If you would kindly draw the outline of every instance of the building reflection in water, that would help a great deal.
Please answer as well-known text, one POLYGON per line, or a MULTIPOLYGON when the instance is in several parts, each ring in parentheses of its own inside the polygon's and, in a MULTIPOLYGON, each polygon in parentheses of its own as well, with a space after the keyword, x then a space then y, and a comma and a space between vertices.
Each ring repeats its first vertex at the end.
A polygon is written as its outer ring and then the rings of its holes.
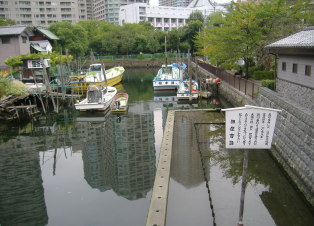
POLYGON ((196 136, 195 131, 193 124, 196 119, 192 114, 188 115, 185 115, 180 112, 176 112, 176 119, 174 129, 173 149, 171 163, 171 177, 179 183, 183 185, 187 188, 195 187, 202 183, 204 180, 203 172, 201 166, 201 161, 199 153, 197 150, 196 136))
POLYGON ((0 144, 0 221, 0 225, 8 225, 10 226, 17 225, 21 226, 26 225, 34 225, 39 226, 48 224, 48 217, 45 202, 43 184, 41 173, 38 150, 35 149, 39 144, 38 139, 30 139, 30 136, 19 136, 0 144))
MULTIPOLYGON (((211 140, 214 137, 208 135, 205 131, 210 131, 211 129, 213 133, 217 133, 217 128, 221 128, 221 126, 215 127, 216 123, 220 124, 223 120, 222 116, 216 112, 210 112, 200 114, 196 112, 195 114, 191 113, 187 114, 186 111, 176 112, 174 130, 173 149, 171 167, 171 177, 187 188, 195 187, 204 182, 204 170, 208 180, 209 178, 209 163, 210 159, 206 158, 208 154, 207 150, 217 148, 215 146, 223 143, 211 140), (205 169, 202 169, 202 164, 199 149, 202 153, 203 162, 205 169), (207 123, 206 126, 197 123, 207 123)), ((225 138, 223 136, 219 136, 220 140, 225 138)))
POLYGON ((103 122, 95 122, 93 118, 88 119, 83 122, 76 122, 76 129, 77 135, 74 147, 82 149, 82 156, 84 164, 84 169, 85 179, 91 187, 103 191, 113 189, 117 195, 121 196, 129 200, 134 200, 144 198, 151 189, 153 184, 155 173, 155 163, 156 159, 155 155, 154 136, 153 114, 138 114, 129 112, 127 116, 119 116, 121 117, 112 116, 106 117, 103 122))

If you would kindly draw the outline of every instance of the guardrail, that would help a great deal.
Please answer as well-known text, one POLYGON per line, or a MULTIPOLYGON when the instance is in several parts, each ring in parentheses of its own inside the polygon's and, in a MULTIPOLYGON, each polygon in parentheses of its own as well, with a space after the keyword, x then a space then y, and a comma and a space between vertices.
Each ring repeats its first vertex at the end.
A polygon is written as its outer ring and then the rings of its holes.
POLYGON ((197 60, 194 59, 193 62, 195 63, 215 76, 220 78, 223 81, 227 83, 236 89, 253 99, 258 96, 260 85, 253 81, 242 78, 238 75, 235 75, 221 68, 216 67, 207 63, 197 60))

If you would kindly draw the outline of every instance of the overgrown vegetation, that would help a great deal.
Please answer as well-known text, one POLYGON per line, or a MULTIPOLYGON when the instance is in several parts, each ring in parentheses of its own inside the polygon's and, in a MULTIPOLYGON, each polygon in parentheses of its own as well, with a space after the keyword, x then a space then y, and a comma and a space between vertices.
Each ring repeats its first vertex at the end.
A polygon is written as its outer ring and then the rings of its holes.
POLYGON ((313 13, 309 4, 309 0, 290 1, 282 0, 270 0, 268 1, 250 1, 237 3, 233 2, 228 13, 217 12, 213 14, 207 19, 207 23, 204 30, 195 36, 198 54, 208 57, 211 63, 219 65, 227 64, 232 65, 241 58, 245 64, 244 68, 246 76, 250 76, 249 68, 255 66, 260 70, 270 70, 273 60, 266 50, 267 45, 279 39, 301 30, 307 26, 313 25, 313 13))
POLYGON ((17 96, 25 94, 25 91, 24 91, 26 87, 25 84, 19 81, 12 78, 13 79, 9 79, 8 76, 8 74, 0 74, 0 99, 10 95, 17 96))

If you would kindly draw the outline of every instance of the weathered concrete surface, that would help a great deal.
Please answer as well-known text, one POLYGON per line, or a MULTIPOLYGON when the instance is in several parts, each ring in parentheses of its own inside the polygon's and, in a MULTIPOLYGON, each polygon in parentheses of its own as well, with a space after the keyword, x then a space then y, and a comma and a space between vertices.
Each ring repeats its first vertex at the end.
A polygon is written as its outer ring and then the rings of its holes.
POLYGON ((146 226, 158 226, 165 225, 166 221, 167 207, 168 193, 169 189, 170 169, 171 163, 172 145, 174 122, 174 117, 175 111, 169 111, 168 114, 165 129, 161 146, 160 154, 154 183, 149 210, 147 218, 146 226))

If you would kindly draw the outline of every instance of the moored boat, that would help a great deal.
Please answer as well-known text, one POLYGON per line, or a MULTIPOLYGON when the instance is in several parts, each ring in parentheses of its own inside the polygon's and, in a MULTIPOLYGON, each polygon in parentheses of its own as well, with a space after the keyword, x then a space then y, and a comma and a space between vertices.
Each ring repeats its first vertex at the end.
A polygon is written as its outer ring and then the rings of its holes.
POLYGON ((126 93, 117 93, 114 97, 111 104, 110 108, 112 113, 125 113, 128 109, 128 94, 126 93))
POLYGON ((185 80, 180 83, 177 93, 177 99, 180 100, 198 99, 199 95, 199 91, 198 84, 195 80, 185 80))
POLYGON ((75 109, 81 111, 104 111, 108 110, 113 99, 117 92, 117 90, 115 87, 109 86, 104 87, 100 85, 89 85, 87 91, 86 98, 80 102, 76 104, 75 105, 75 109))
POLYGON ((113 86, 117 84, 122 80, 124 73, 125 69, 121 66, 114 67, 105 71, 105 74, 103 71, 102 65, 100 64, 91 64, 89 69, 87 73, 84 75, 75 76, 71 76, 72 81, 70 83, 73 88, 74 86, 74 91, 78 93, 84 93, 87 91, 87 87, 91 85, 99 85, 103 86, 108 85, 109 86, 113 86), (107 85, 106 83, 106 78, 107 80, 107 85))
POLYGON ((167 65, 162 65, 162 66, 159 70, 156 76, 153 80, 153 84, 154 90, 176 90, 178 87, 182 79, 182 77, 180 73, 180 69, 177 67, 171 64, 167 65))

